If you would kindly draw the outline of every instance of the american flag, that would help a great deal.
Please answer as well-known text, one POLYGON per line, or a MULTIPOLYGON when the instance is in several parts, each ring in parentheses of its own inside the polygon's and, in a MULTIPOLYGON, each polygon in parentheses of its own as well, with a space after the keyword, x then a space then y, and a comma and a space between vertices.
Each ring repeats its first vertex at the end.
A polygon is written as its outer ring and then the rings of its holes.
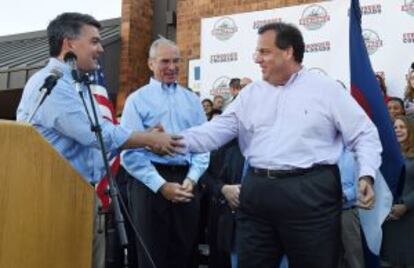
MULTIPOLYGON (((104 119, 108 120, 115 124, 119 124, 116 115, 115 110, 112 103, 109 99, 107 91, 105 87, 105 81, 103 71, 100 65, 91 78, 92 78, 91 90, 99 106, 100 111, 104 119)), ((105 175, 96 186, 97 197, 101 200, 102 206, 103 211, 107 211, 111 201, 110 197, 108 193, 109 185, 108 177, 105 175)), ((114 155, 109 153, 109 163, 113 176, 115 176, 119 169, 120 165, 120 155, 118 154, 114 155)))

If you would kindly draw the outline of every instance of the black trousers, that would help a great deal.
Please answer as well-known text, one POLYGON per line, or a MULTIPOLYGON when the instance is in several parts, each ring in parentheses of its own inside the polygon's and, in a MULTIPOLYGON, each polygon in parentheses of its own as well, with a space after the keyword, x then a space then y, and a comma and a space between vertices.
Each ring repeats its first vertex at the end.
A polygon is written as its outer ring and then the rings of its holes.
MULTIPOLYGON (((173 203, 165 199, 160 192, 154 193, 137 179, 131 180, 128 187, 129 205, 132 219, 136 227, 142 236, 157 267, 158 268, 184 268, 189 267, 191 260, 191 256, 197 234, 199 211, 199 202, 198 195, 195 190, 195 197, 190 203, 173 203)), ((186 176, 188 171, 188 167, 171 167, 158 165, 156 168, 160 175, 169 182, 175 182, 182 183, 186 176)), ((137 242, 138 268, 151 268, 152 267, 141 245, 137 242)))
POLYGON ((290 268, 335 268, 338 264, 340 245, 341 186, 337 166, 324 166, 303 174, 270 178, 264 175, 257 175, 251 169, 248 173, 243 182, 240 195, 240 208, 237 215, 237 247, 239 262, 239 268, 249 268, 258 267, 262 268, 279 267, 282 255, 287 255, 290 268))

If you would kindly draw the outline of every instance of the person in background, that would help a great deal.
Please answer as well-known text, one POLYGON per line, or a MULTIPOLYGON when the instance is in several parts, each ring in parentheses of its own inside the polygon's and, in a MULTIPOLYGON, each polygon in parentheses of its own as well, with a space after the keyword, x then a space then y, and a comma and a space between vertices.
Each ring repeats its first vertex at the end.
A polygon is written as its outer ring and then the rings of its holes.
POLYGON ((230 96, 231 95, 232 96, 231 100, 232 100, 237 96, 241 89, 241 82, 240 78, 232 78, 229 83, 230 96))
POLYGON ((404 104, 406 112, 406 115, 410 120, 414 120, 414 69, 410 69, 407 79, 407 84, 405 89, 404 98, 404 104))
POLYGON ((387 268, 414 268, 414 183, 414 127, 413 123, 403 116, 396 116, 394 123, 394 128, 396 133, 397 139, 400 144, 403 155, 405 159, 405 178, 401 197, 395 201, 386 221, 383 225, 383 236, 381 252, 380 256, 383 261, 382 267, 387 268))
POLYGON ((246 86, 252 82, 252 81, 251 79, 247 77, 243 77, 240 82, 241 89, 242 89, 246 86))
POLYGON ((387 103, 387 107, 392 120, 394 121, 394 119, 398 116, 405 115, 405 111, 404 104, 403 100, 397 97, 390 97, 387 103))
POLYGON ((212 111, 213 107, 213 103, 210 99, 206 98, 207 99, 203 99, 201 103, 202 103, 203 108, 206 115, 208 118, 209 113, 212 111))
POLYGON ((223 268, 230 267, 237 267, 237 258, 235 254, 235 230, 236 222, 235 220, 237 209, 239 205, 239 197, 244 165, 244 158, 240 151, 237 139, 234 139, 220 148, 215 154, 221 163, 219 171, 215 176, 207 176, 206 185, 211 197, 211 201, 210 210, 211 214, 208 226, 209 234, 210 256, 209 267, 213 268, 218 267, 223 268))
POLYGON ((224 105, 224 100, 223 96, 219 95, 215 95, 213 101, 213 108, 219 110, 223 111, 224 105))
POLYGON ((343 202, 341 218, 341 229, 342 251, 338 268, 363 268, 365 267, 361 233, 359 216, 357 206, 357 189, 356 185, 358 168, 354 153, 347 149, 345 149, 340 158, 338 164, 341 179, 342 189, 342 196, 343 202))

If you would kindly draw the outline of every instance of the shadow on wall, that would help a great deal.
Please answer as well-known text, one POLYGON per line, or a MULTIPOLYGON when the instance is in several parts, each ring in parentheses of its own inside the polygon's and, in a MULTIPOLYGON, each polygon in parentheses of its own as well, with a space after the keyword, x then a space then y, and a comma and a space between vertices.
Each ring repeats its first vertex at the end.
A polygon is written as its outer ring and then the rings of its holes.
POLYGON ((0 90, 0 119, 16 120, 16 111, 21 98, 23 89, 11 89, 9 90, 0 90))

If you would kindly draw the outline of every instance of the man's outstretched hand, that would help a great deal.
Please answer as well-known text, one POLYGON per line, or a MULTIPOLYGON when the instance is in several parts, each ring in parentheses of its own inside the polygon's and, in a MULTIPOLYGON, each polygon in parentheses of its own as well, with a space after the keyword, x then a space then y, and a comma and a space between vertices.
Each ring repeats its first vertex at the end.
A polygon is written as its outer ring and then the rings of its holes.
POLYGON ((183 147, 182 141, 182 136, 176 135, 172 135, 164 132, 164 128, 160 125, 158 125, 148 130, 148 138, 149 140, 147 148, 157 154, 164 155, 173 155, 179 151, 179 149, 183 147))

